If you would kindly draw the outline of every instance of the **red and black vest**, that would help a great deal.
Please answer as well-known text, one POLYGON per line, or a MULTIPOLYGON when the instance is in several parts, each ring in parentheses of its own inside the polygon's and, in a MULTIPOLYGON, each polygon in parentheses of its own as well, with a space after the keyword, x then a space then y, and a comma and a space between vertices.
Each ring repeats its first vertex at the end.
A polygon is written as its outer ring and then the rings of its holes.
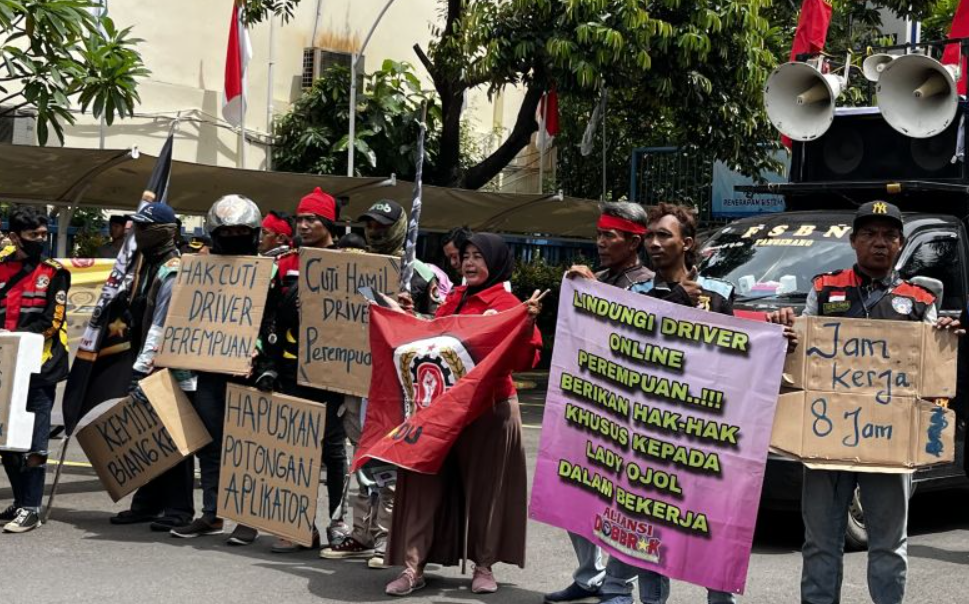
POLYGON ((0 324, 6 330, 39 333, 45 337, 41 373, 35 379, 46 385, 55 383, 66 378, 68 371, 68 348, 66 326, 66 304, 70 278, 69 272, 56 260, 46 259, 33 267, 15 259, 16 248, 5 248, 0 253, 0 324))
POLYGON ((928 290, 894 276, 886 281, 873 280, 854 267, 820 275, 814 278, 813 285, 818 301, 817 314, 823 316, 852 316, 862 318, 889 320, 907 320, 922 321, 928 311, 935 302, 935 296, 928 290), (882 296, 873 296, 878 299, 872 303, 873 293, 879 290, 886 290, 882 296))

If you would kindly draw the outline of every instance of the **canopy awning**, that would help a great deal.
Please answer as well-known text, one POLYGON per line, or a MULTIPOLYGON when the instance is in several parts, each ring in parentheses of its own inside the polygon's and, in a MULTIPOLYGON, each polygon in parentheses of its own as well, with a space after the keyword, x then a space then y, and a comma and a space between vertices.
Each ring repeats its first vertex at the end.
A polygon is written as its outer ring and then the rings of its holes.
MULTIPOLYGON (((23 203, 41 203, 112 209, 135 209, 157 158, 144 153, 134 155, 128 150, 113 150, 20 146, 0 143, 0 201, 23 203)), ((300 198, 317 186, 336 196, 349 196, 350 203, 343 216, 353 219, 365 212, 372 203, 383 198, 396 200, 409 210, 413 185, 409 182, 377 178, 357 178, 248 170, 175 161, 172 168, 168 203, 181 214, 204 214, 216 199, 230 193, 242 194, 254 200, 264 212, 271 210, 293 212, 300 198)), ((579 238, 594 238, 599 206, 590 200, 510 193, 494 193, 430 186, 424 186, 421 228, 441 231, 465 224, 473 229, 527 235, 579 238)))

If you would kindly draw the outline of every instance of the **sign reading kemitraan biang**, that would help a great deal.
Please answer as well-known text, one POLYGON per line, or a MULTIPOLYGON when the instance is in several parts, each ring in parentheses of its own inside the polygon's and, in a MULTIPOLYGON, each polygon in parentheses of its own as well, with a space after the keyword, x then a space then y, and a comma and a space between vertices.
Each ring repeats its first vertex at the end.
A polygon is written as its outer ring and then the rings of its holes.
POLYGON ((566 280, 562 284, 555 344, 530 510, 532 518, 578 533, 627 563, 720 591, 742 593, 746 578, 786 344, 779 326, 694 309, 582 279, 566 280))
MULTIPOLYGON (((358 290, 363 287, 369 287, 394 299, 399 286, 400 259, 390 256, 304 248, 300 252, 299 292, 300 296, 299 368, 298 379, 300 384, 357 396, 367 396, 370 382, 372 360, 369 337, 369 302, 358 290)), ((289 337, 288 333, 279 337, 289 337)))
POLYGON ((163 342, 155 361, 158 366, 240 375, 245 375, 250 369, 264 312, 273 265, 273 259, 241 256, 191 255, 183 259, 174 288, 165 326, 163 342))

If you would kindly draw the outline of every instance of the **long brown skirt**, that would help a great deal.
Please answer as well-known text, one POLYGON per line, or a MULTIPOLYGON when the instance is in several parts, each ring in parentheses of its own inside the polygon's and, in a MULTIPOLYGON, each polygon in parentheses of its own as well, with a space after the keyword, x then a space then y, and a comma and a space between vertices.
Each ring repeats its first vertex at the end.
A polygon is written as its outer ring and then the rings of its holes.
POLYGON ((419 570, 428 562, 448 566, 458 564, 464 555, 465 524, 467 520, 467 556, 479 566, 489 567, 499 561, 524 567, 527 517, 527 478, 519 405, 516 397, 497 403, 462 432, 438 474, 430 475, 399 470, 393 521, 387 550, 389 563, 419 570))

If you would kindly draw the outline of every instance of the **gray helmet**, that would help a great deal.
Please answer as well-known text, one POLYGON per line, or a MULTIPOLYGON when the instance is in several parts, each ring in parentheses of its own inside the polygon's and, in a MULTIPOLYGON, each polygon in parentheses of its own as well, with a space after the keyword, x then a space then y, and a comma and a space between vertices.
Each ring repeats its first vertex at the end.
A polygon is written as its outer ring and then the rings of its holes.
POLYGON ((259 207, 251 200, 241 195, 231 194, 222 197, 212 205, 206 217, 205 228, 206 233, 212 236, 218 228, 228 226, 245 226, 257 231, 261 228, 262 217, 259 207))

